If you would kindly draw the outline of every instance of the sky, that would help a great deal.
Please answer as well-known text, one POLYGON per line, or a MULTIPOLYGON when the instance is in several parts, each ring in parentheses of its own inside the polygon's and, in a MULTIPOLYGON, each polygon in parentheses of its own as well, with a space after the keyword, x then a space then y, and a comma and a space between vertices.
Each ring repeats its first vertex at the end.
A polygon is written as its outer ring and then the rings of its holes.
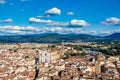
POLYGON ((97 35, 104 36, 120 32, 120 0, 0 0, 0 35, 23 35, 34 34, 51 33, 70 34, 84 34, 97 35))

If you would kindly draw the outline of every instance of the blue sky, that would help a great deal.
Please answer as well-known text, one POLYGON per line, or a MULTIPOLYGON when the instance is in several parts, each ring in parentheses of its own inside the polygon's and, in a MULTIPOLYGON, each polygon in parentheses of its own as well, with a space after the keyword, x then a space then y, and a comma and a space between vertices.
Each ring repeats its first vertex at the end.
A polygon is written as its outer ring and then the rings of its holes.
POLYGON ((0 0, 0 35, 7 35, 26 34, 38 34, 51 32, 49 33, 58 33, 65 34, 72 33, 81 34, 102 35, 108 35, 113 33, 120 32, 120 0, 0 0))

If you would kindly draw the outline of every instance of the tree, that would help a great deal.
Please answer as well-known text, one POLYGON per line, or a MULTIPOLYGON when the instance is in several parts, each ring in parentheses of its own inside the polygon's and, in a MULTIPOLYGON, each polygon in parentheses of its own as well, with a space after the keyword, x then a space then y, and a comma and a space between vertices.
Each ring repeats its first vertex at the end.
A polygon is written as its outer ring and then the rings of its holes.
POLYGON ((30 58, 28 54, 27 56, 26 54, 25 59, 30 58))
POLYGON ((51 48, 55 48, 56 46, 55 45, 51 45, 51 48))

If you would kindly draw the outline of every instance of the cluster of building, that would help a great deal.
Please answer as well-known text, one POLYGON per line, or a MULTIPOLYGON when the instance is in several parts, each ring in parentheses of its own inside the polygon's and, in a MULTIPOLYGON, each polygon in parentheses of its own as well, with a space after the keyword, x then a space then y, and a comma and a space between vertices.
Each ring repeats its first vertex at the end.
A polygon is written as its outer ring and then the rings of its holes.
POLYGON ((53 50, 55 49, 51 49, 47 48, 52 44, 45 44, 29 43, 22 43, 20 44, 0 44, 0 80, 33 80, 35 76, 35 66, 36 68, 35 61, 36 57, 38 57, 37 55, 39 55, 40 60, 39 58, 39 63, 47 63, 45 62, 49 63, 56 60, 57 59, 59 59, 61 55, 60 52, 61 54, 61 49, 57 48, 59 49, 53 50), (49 55, 48 53, 49 51, 49 55))
POLYGON ((84 56, 72 56, 68 59, 62 59, 62 56, 64 56, 65 51, 70 50, 70 49, 75 51, 74 49, 66 46, 65 47, 63 42, 61 46, 56 46, 58 47, 54 49, 48 48, 50 47, 48 46, 52 44, 42 44, 22 43, 20 44, 1 44, 0 47, 0 80, 119 80, 120 78, 120 61, 119 57, 110 57, 106 59, 103 54, 99 52, 93 53, 88 53, 84 56))
POLYGON ((119 80, 120 78, 120 74, 118 70, 120 67, 120 62, 119 58, 113 57, 109 57, 111 58, 105 59, 105 57, 101 54, 103 53, 97 53, 97 55, 89 54, 85 56, 80 56, 70 57, 70 58, 65 60, 61 59, 54 61, 55 62, 40 64, 39 70, 40 69, 38 74, 36 80, 119 80))

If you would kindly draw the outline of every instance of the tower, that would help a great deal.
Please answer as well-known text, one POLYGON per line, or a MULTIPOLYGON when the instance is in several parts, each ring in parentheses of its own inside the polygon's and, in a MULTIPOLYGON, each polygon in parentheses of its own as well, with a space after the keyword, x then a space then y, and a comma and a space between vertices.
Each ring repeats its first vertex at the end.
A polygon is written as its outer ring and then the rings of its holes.
POLYGON ((61 58, 64 54, 64 43, 62 39, 61 49, 60 54, 60 56, 61 58))
POLYGON ((105 61, 96 61, 95 64, 95 70, 96 74, 100 74, 100 73, 104 71, 102 70, 104 66, 103 66, 105 63, 105 61))
POLYGON ((100 63, 101 62, 97 61, 95 63, 95 70, 96 74, 99 74, 101 71, 100 63))

